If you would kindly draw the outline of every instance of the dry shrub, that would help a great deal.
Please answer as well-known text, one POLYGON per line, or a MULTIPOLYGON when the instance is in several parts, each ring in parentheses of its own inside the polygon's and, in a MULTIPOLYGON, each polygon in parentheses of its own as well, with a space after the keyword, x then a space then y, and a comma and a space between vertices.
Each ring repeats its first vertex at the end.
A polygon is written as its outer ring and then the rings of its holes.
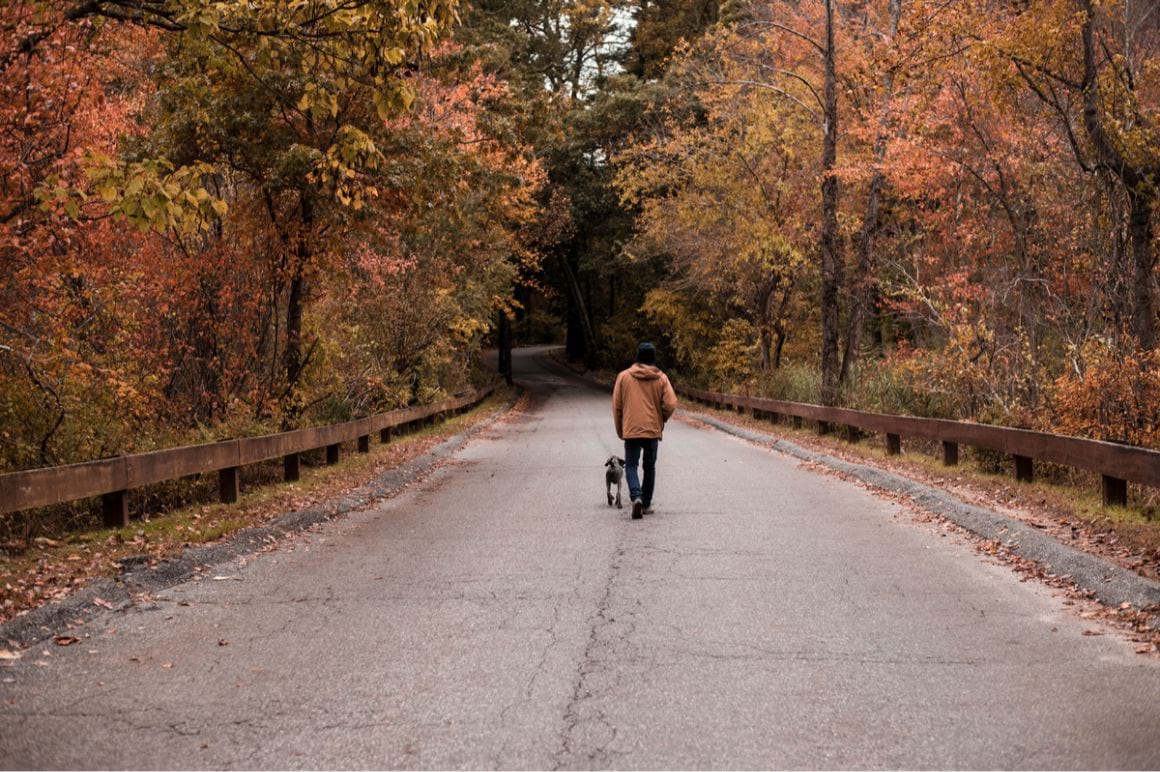
POLYGON ((1102 340, 1093 340, 1084 345, 1077 360, 1081 365, 1076 371, 1068 372, 1055 381, 1049 422, 1041 428, 1048 431, 1160 449, 1160 351, 1139 351, 1102 340))

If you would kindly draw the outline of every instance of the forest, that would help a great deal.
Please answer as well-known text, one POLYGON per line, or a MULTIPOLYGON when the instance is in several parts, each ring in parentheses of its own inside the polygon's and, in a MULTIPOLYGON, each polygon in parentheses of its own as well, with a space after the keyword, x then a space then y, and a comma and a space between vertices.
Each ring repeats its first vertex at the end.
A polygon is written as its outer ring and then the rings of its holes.
POLYGON ((642 338, 654 341, 673 377, 710 388, 905 414, 976 420, 1160 448, 1156 219, 1160 214, 1160 6, 1149 0, 45 0, 11 0, 0 11, 0 470, 56 465, 194 442, 322 424, 437 399, 484 377, 477 358, 508 327, 519 343, 563 342, 569 357, 594 369, 624 366, 642 338))

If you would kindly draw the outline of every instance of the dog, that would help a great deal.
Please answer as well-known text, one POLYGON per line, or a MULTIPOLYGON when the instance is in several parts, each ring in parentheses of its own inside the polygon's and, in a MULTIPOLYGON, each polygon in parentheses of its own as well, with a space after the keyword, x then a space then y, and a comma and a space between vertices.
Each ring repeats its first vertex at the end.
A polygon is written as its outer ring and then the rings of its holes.
POLYGON ((610 456, 605 464, 606 470, 605 477, 606 481, 608 506, 612 506, 615 500, 615 506, 619 508, 623 508, 622 501, 622 496, 624 472, 624 459, 614 456, 610 456), (616 485, 616 494, 614 499, 612 492, 612 485, 616 485))

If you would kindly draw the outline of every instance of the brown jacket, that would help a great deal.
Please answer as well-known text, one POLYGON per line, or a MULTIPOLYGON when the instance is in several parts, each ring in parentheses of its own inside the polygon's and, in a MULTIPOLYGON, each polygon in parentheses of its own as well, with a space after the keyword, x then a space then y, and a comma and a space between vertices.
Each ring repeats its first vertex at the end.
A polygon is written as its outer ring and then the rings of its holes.
POLYGON ((677 406, 677 398, 670 382, 666 375, 656 367, 637 363, 618 375, 613 392, 612 407, 617 434, 620 439, 649 439, 661 437, 665 423, 673 414, 677 406))

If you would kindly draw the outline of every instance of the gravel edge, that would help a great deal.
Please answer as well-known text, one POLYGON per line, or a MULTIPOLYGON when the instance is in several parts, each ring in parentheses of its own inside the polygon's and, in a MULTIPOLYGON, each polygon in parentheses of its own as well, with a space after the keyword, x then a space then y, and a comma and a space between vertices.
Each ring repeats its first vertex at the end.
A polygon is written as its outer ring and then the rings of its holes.
POLYGON ((177 556, 146 565, 126 565, 119 577, 98 579, 63 598, 16 617, 0 625, 0 640, 26 648, 89 620, 103 611, 125 608, 133 604, 135 595, 152 593, 187 581, 208 568, 256 551, 260 548, 313 526, 365 508, 376 502, 397 494, 406 486, 419 480, 466 444, 474 436, 510 413, 519 398, 518 391, 492 415, 441 442, 425 453, 395 468, 386 470, 375 478, 344 495, 311 508, 289 512, 264 525, 246 528, 215 544, 186 548, 177 556))

